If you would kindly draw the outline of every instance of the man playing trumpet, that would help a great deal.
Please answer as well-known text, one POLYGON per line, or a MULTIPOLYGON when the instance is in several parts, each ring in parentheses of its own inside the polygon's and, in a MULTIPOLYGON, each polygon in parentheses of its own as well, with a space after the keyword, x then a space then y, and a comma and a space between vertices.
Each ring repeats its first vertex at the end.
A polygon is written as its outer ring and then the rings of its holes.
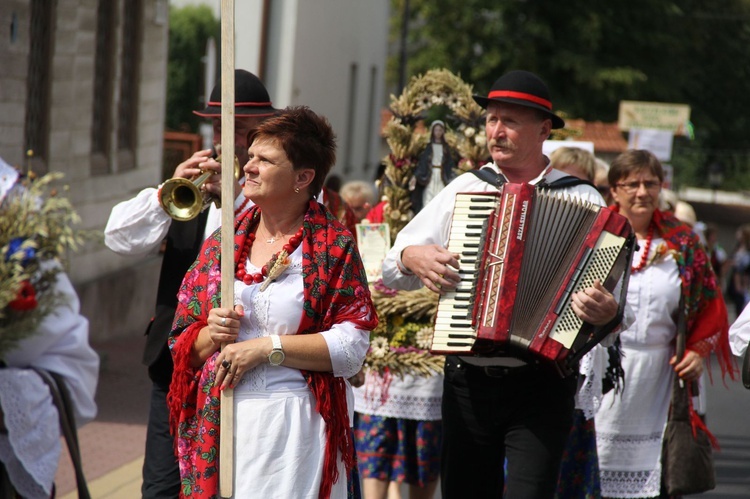
MULTIPOLYGON (((176 295, 186 271, 196 258, 204 239, 221 224, 221 212, 211 203, 207 209, 199 208, 200 213, 192 219, 174 219, 160 201, 163 184, 156 188, 150 187, 143 190, 134 198, 120 203, 112 209, 105 231, 105 244, 114 251, 126 255, 144 255, 156 252, 166 237, 166 244, 157 292, 156 310, 147 330, 147 340, 142 361, 148 367, 152 388, 143 471, 142 495, 144 499, 178 497, 180 485, 179 471, 174 451, 174 441, 169 431, 166 398, 173 369, 172 359, 167 344, 177 303, 176 295)), ((235 154, 241 166, 248 162, 248 137, 260 123, 275 112, 264 84, 255 75, 243 70, 235 70, 235 154)), ((176 168, 172 179, 195 179, 205 172, 215 172, 197 187, 205 197, 221 197, 221 164, 212 157, 213 149, 204 149, 196 152, 176 168)), ((213 90, 206 108, 193 113, 212 120, 214 133, 213 140, 215 147, 221 143, 221 87, 219 82, 213 90)), ((242 186, 237 182, 235 186, 235 215, 242 213, 253 204, 242 193, 242 186)), ((223 163, 232 166, 233 160, 224 153, 223 163)))

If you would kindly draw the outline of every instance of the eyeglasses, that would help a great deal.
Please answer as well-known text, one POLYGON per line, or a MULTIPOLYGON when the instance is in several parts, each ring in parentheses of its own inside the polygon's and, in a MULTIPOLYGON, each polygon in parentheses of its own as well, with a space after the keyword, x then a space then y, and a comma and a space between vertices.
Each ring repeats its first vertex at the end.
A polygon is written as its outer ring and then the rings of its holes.
POLYGON ((641 185, 643 185, 645 189, 649 191, 658 189, 661 185, 661 181, 651 180, 646 181, 635 181, 618 183, 614 184, 618 187, 622 187, 625 192, 632 193, 638 190, 641 185))

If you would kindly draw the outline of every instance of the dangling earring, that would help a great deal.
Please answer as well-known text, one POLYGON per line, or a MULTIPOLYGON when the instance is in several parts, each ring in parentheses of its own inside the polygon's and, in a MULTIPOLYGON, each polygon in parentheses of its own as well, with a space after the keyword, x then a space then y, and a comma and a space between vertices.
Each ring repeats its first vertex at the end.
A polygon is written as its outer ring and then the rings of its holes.
POLYGON ((300 191, 301 190, 297 187, 295 187, 294 190, 295 193, 299 193, 300 191))

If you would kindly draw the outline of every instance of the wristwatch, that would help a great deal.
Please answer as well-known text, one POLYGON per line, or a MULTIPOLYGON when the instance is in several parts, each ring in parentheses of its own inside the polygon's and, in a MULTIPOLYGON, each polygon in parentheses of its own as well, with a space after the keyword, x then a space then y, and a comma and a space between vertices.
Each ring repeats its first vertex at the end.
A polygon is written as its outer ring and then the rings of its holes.
POLYGON ((285 358, 285 356, 280 338, 278 335, 270 335, 272 342, 273 347, 272 351, 268 354, 268 358, 270 365, 275 366, 281 365, 285 358))

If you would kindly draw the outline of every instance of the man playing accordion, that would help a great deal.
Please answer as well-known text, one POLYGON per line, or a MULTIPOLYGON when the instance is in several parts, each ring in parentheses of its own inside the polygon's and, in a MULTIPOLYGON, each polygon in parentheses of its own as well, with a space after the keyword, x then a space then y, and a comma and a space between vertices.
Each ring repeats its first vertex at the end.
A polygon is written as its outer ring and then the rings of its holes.
MULTIPOLYGON (((443 498, 474 497, 518 497, 550 498, 554 495, 561 459, 572 424, 577 386, 577 375, 563 377, 542 363, 527 362, 511 356, 485 357, 447 355, 443 400, 443 439, 441 485, 443 498), (507 457, 507 477, 502 471, 507 457)), ((550 184, 566 175, 550 168, 541 148, 553 129, 564 128, 564 121, 554 114, 545 83, 534 74, 523 71, 511 71, 496 81, 487 97, 475 96, 475 101, 487 110, 486 131, 488 146, 493 162, 482 167, 489 175, 511 183, 550 184)), ((458 255, 446 250, 457 193, 493 191, 498 188, 475 174, 463 174, 445 187, 398 235, 383 264, 383 280, 386 285, 400 289, 415 289, 423 285, 437 293, 445 293, 455 289, 460 280, 458 255)), ((595 327, 618 322, 622 312, 613 294, 597 281, 594 285, 572 295, 571 308, 581 320, 595 327)), ((563 188, 562 192, 603 207, 605 201, 592 185, 580 184, 563 188)))

